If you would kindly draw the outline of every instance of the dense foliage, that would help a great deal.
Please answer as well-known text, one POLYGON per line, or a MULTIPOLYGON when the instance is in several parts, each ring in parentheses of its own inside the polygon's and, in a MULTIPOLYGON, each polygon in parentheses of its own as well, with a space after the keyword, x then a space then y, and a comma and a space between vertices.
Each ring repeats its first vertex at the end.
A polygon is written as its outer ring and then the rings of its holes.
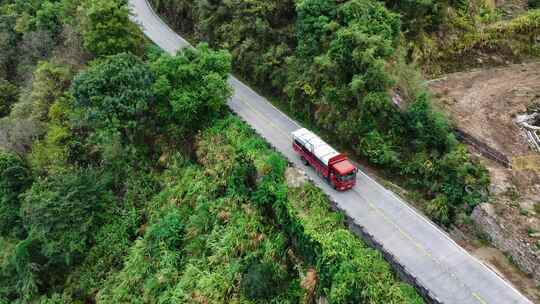
POLYGON ((19 213, 21 206, 21 202, 19 196, 30 184, 30 172, 23 160, 15 154, 0 151, 0 236, 16 236, 20 237, 24 236, 21 220, 19 213))
MULTIPOLYGON (((401 4, 393 3, 391 7, 404 12, 405 33, 407 36, 408 56, 410 60, 414 60, 421 64, 423 70, 430 74, 434 75, 485 66, 499 65, 510 62, 520 62, 528 58, 540 56, 540 45, 536 38, 540 33, 540 28, 538 20, 538 11, 531 10, 520 14, 509 12, 495 6, 511 3, 506 1, 498 2, 479 0, 439 1, 425 1, 397 1, 401 4), (405 8, 400 5, 410 3, 415 5, 405 8)), ((518 12, 523 3, 514 3, 511 7, 518 12)), ((529 1, 529 8, 536 9, 534 1, 529 1)))
POLYGON ((74 99, 74 106, 81 109, 81 119, 86 124, 101 131, 113 133, 121 133, 122 138, 126 138, 126 141, 131 142, 140 137, 148 127, 146 121, 154 121, 150 114, 154 101, 153 93, 149 89, 154 80, 149 68, 135 54, 121 53, 93 63, 89 68, 77 76, 73 81, 72 92, 74 99))
POLYGON ((310 303, 324 297, 334 303, 366 302, 418 303, 423 301, 411 287, 399 281, 378 252, 367 247, 343 226, 341 216, 328 211, 325 196, 312 186, 305 186, 305 190, 289 189, 284 179, 285 160, 274 152, 241 121, 227 113, 225 102, 232 92, 226 82, 231 68, 231 57, 226 51, 214 51, 204 44, 173 56, 139 42, 141 35, 129 21, 125 1, 1 1, 0 38, 12 43, 11 47, 1 49, 2 85, 0 144, 0 303, 310 303), (26 53, 15 60, 4 60, 17 47, 29 48, 34 57, 26 53), (50 37, 46 45, 33 45, 37 38, 50 37), (331 234, 321 234, 322 226, 312 227, 326 222, 331 234), (309 251, 300 237, 316 247, 309 251))
POLYGON ((140 53, 142 49, 142 36, 137 27, 134 23, 129 22, 129 11, 124 1, 95 0, 91 1, 87 1, 87 6, 84 10, 84 19, 82 35, 85 47, 91 52, 98 56, 110 55, 130 51, 136 53, 140 53))
POLYGON ((187 135, 193 135, 210 121, 223 114, 225 109, 225 102, 232 92, 227 83, 228 73, 231 67, 230 55, 223 51, 210 51, 206 45, 201 45, 197 52, 188 49, 183 52, 181 56, 162 55, 153 62, 150 68, 157 77, 152 87, 156 99, 155 111, 157 115, 154 128, 159 128, 161 132, 177 139, 181 139, 187 135))
POLYGON ((403 30, 408 38, 430 30, 435 31, 445 20, 446 8, 466 6, 455 1, 386 1, 387 6, 404 14, 402 18, 390 10, 381 2, 373 0, 353 0, 343 1, 321 0, 283 1, 233 1, 214 3, 203 1, 170 1, 154 0, 154 4, 181 30, 188 31, 193 38, 208 41, 212 46, 229 49, 232 55, 236 72, 271 95, 288 102, 282 105, 299 118, 308 121, 338 143, 393 175, 401 175, 411 188, 420 192, 427 201, 425 208, 440 224, 451 225, 458 213, 471 211, 476 204, 485 198, 488 179, 486 170, 476 163, 455 138, 448 121, 431 107, 430 98, 418 79, 406 63, 402 49, 403 30), (401 101, 394 100, 398 92, 402 95, 401 101))

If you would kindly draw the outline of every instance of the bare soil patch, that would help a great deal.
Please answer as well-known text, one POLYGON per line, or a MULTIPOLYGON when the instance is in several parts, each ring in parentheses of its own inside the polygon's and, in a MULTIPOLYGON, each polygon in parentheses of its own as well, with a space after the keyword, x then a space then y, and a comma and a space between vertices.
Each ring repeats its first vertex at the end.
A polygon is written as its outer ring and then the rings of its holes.
MULTIPOLYGON (((524 132, 515 122, 516 115, 524 113, 533 102, 540 99, 540 63, 528 63, 499 68, 452 74, 438 80, 430 82, 429 86, 438 101, 439 107, 446 113, 459 129, 463 130, 507 156, 510 160, 526 157, 531 157, 537 153, 530 149, 524 132)), ((486 161, 492 180, 492 194, 498 194, 515 191, 512 195, 520 197, 523 202, 527 201, 529 210, 534 202, 540 201, 540 170, 526 169, 506 169, 491 162, 486 161)))

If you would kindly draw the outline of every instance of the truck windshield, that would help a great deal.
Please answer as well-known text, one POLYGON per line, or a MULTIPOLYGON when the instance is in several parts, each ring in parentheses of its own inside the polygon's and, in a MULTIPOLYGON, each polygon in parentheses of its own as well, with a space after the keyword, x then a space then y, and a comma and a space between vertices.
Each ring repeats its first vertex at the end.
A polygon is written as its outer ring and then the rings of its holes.
POLYGON ((343 181, 341 182, 347 181, 354 180, 356 176, 356 172, 354 171, 348 174, 344 175, 337 175, 338 180, 343 181))

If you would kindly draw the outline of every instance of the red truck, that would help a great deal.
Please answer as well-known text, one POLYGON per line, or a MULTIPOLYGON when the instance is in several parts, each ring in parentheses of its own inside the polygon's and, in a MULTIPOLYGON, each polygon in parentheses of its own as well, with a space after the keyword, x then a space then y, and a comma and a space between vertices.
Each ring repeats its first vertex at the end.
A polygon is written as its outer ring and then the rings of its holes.
POLYGON ((304 164, 314 167, 318 174, 322 176, 334 189, 341 191, 350 189, 356 184, 356 174, 358 170, 348 159, 346 156, 338 152, 316 135, 307 129, 303 128, 292 132, 293 144, 293 148, 300 156, 304 164))

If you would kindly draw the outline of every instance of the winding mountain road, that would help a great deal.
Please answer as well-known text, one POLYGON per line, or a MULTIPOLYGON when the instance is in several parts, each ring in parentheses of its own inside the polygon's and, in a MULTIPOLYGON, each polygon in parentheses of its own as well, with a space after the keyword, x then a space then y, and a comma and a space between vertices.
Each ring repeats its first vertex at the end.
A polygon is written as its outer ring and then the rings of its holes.
MULTIPOLYGON (((418 290, 431 302, 440 303, 478 304, 495 303, 507 304, 512 303, 532 303, 513 287, 489 268, 458 245, 444 232, 398 197, 365 174, 359 172, 356 188, 342 193, 333 190, 317 176, 315 172, 308 167, 307 173, 314 182, 327 193, 335 203, 337 208, 343 211, 348 218, 351 229, 363 237, 372 241, 394 265, 404 278, 417 286, 418 290)), ((228 103, 229 107, 278 150, 299 168, 303 166, 291 146, 291 132, 299 128, 299 124, 281 112, 265 99, 237 79, 231 76, 229 81, 235 92, 228 103)), ((190 46, 188 42, 171 30, 154 12, 146 0, 130 0, 132 19, 141 26, 146 36, 167 52, 174 53, 182 48, 190 46)))

